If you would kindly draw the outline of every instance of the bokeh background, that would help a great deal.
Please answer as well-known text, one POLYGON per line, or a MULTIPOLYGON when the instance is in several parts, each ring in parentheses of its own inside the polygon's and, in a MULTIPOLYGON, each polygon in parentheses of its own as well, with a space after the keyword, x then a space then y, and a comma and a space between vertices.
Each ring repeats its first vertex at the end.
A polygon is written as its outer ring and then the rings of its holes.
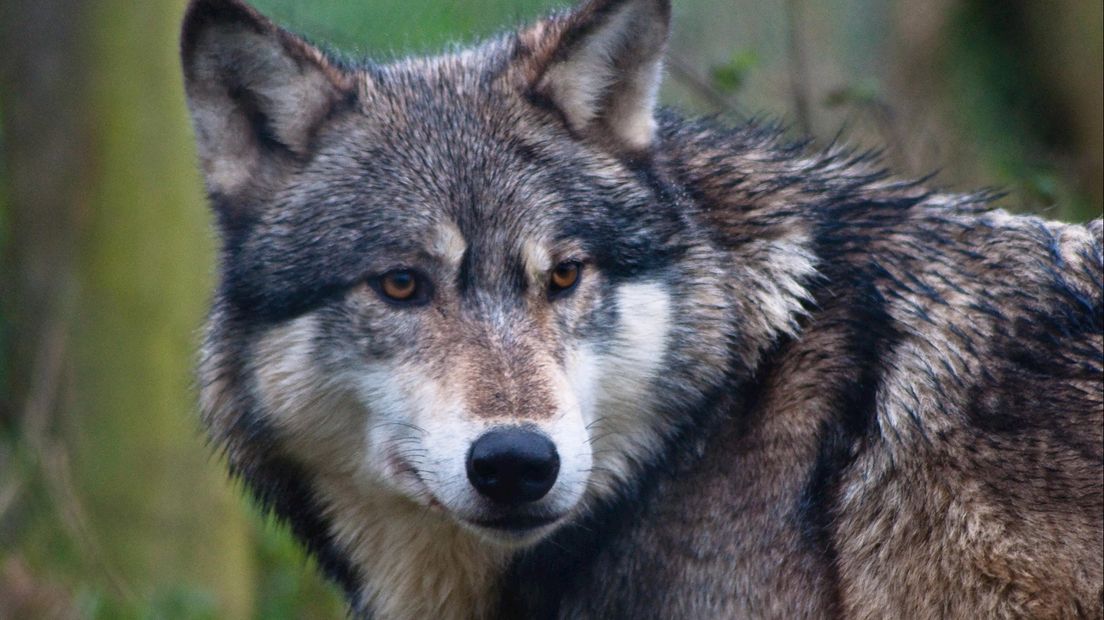
MULTIPOLYGON (((176 55, 176 35, 185 0, 0 0, 0 429, 0 618, 342 618, 335 590, 321 582, 286 532, 249 506, 198 434, 192 369, 202 317, 212 284, 215 240, 201 191, 176 55)), ((794 133, 885 149, 885 159, 905 176, 940 172, 933 183, 961 190, 995 186, 1008 190, 1003 207, 1076 222, 1100 216, 1102 205, 1102 3, 1098 0, 676 0, 676 21, 664 101, 694 114, 719 114, 739 123, 751 118, 782 119, 794 133)), ((256 5, 279 21, 351 57, 391 58, 466 42, 530 19, 561 3, 538 0, 256 0, 256 5)))

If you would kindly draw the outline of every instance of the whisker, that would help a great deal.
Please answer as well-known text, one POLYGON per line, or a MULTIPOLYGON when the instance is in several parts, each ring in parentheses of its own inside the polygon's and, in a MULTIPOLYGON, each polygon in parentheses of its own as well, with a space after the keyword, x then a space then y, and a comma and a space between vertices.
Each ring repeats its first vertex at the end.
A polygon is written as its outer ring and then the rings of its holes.
POLYGON ((600 423, 608 419, 608 416, 599 416, 594 420, 583 427, 588 430, 600 423))
POLYGON ((597 441, 616 434, 614 431, 609 431, 592 437, 588 437, 586 440, 587 443, 592 444, 597 441))
POLYGON ((419 426, 410 423, 399 421, 388 421, 375 424, 369 427, 369 431, 386 426, 393 425, 408 428, 420 433, 427 434, 427 431, 419 426))
POLYGON ((388 447, 391 453, 402 454, 411 453, 409 454, 420 453, 425 454, 429 452, 428 448, 423 447, 419 445, 392 445, 388 447))

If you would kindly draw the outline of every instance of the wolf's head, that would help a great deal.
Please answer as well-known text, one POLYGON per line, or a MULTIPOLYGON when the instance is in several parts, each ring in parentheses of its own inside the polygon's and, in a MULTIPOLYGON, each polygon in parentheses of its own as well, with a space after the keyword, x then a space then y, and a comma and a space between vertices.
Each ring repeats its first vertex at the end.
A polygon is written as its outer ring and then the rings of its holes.
MULTIPOLYGON (((660 155, 654 109, 669 16, 667 0, 599 0, 473 49, 434 58, 353 67, 338 62, 234 0, 195 0, 182 34, 186 87, 207 184, 223 241, 220 281, 201 370, 206 422, 238 471, 284 514, 305 510, 280 498, 292 488, 318 504, 305 530, 356 506, 407 505, 507 546, 531 543, 602 494, 615 492, 681 422, 671 412, 687 410, 718 385, 728 363, 733 312, 710 237, 700 229, 676 181, 654 164, 660 155)), ((355 527, 335 536, 355 545, 355 527)))

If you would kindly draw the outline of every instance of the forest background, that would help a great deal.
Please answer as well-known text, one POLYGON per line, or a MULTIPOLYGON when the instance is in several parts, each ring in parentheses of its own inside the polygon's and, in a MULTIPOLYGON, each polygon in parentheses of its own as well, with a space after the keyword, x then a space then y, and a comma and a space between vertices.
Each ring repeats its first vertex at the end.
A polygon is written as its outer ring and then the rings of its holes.
MULTIPOLYGON (((335 590, 320 580, 286 531, 252 508, 198 433, 192 369, 203 315, 213 284, 214 240, 186 113, 177 56, 177 35, 185 0, 0 0, 0 618, 340 618, 343 612, 335 590)), ((1073 222, 1099 217, 1104 203, 1102 83, 1104 79, 1104 20, 1101 0, 675 0, 674 31, 663 101, 693 114, 718 114, 737 124, 755 118, 784 121, 792 134, 883 149, 886 163, 907 177, 939 172, 932 183, 955 189, 1004 188, 1003 207, 1073 222)), ((464 43, 531 19, 562 3, 540 0, 256 0, 255 5, 281 23, 350 57, 392 58, 464 43)))

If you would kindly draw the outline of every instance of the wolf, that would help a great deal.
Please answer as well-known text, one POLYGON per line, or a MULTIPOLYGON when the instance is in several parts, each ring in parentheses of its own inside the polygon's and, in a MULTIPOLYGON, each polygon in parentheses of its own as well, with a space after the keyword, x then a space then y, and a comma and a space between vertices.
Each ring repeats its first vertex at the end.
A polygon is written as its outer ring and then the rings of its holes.
POLYGON ((240 0, 191 0, 181 38, 184 80, 202 168, 221 241, 219 282, 207 325, 199 370, 203 423, 236 477, 293 532, 346 594, 352 615, 365 618, 847 618, 1100 617, 1104 612, 1104 226, 1065 224, 1003 212, 988 193, 951 193, 888 174, 867 152, 789 142, 772 126, 686 119, 656 106, 671 13, 670 0, 595 0, 471 47, 383 64, 343 61, 276 25, 240 0))

